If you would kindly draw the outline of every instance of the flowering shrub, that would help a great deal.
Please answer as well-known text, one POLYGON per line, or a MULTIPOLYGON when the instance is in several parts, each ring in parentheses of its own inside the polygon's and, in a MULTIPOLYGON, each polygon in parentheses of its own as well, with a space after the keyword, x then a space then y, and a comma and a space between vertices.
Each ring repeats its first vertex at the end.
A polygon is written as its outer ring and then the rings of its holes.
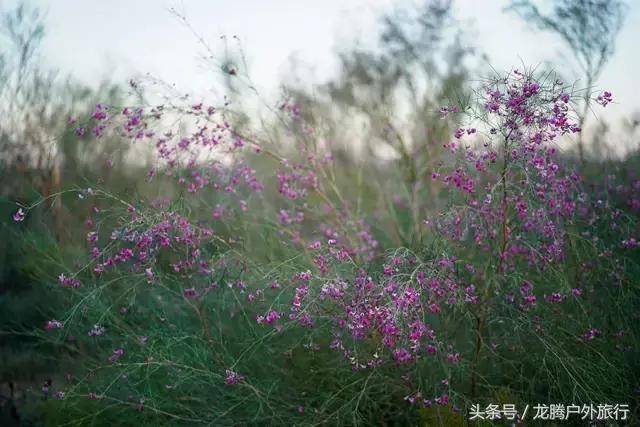
MULTIPOLYGON (((573 383, 557 381, 547 387, 559 399, 581 401, 626 399, 635 380, 622 374, 635 363, 625 337, 632 332, 625 314, 637 307, 637 265, 630 261, 638 249, 637 213, 640 207, 640 185, 607 184, 603 194, 586 190, 583 178, 566 163, 557 143, 581 131, 572 112, 570 88, 552 76, 516 71, 484 81, 472 105, 442 107, 442 115, 459 115, 461 125, 443 146, 446 157, 432 170, 431 179, 445 189, 448 206, 443 212, 432 211, 424 221, 424 238, 411 248, 382 247, 374 230, 374 221, 346 200, 334 177, 332 153, 296 104, 284 103, 279 114, 292 140, 274 148, 265 137, 234 123, 228 106, 171 103, 152 107, 97 105, 90 118, 71 120, 78 138, 118 137, 151 147, 154 159, 146 180, 160 183, 157 199, 125 198, 101 187, 77 192, 90 207, 86 238, 87 256, 76 269, 60 271, 58 291, 67 295, 70 309, 45 324, 45 338, 66 346, 70 356, 82 355, 68 384, 47 386, 46 394, 57 397, 77 421, 92 418, 99 406, 116 420, 121 412, 185 423, 290 423, 306 421, 341 423, 370 419, 409 420, 433 406, 457 412, 475 400, 492 397, 496 387, 509 386, 515 400, 536 397, 529 378, 568 376, 573 383), (610 379, 589 375, 590 370, 604 370, 602 357, 609 358, 610 379), (621 307, 615 316, 601 309, 601 300, 621 307), (599 341, 607 334, 621 343, 614 349, 599 341), (604 197, 625 199, 626 207, 614 202, 604 197)), ((33 206, 19 208, 13 219, 22 222, 33 206)), ((606 91, 596 99, 604 107, 613 100, 606 91)))

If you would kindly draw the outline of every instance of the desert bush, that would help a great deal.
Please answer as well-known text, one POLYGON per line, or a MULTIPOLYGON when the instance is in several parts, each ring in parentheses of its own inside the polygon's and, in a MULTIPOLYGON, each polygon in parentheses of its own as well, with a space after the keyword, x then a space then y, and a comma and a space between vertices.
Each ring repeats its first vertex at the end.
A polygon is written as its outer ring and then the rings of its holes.
MULTIPOLYGON (((154 154, 146 179, 155 191, 122 195, 101 184, 66 191, 65 196, 78 196, 86 211, 86 253, 70 262, 60 258, 53 263, 58 283, 49 291, 66 304, 37 333, 42 340, 55 348, 66 380, 45 385, 45 415, 52 423, 273 424, 411 424, 436 422, 461 423, 471 403, 502 401, 630 402, 637 386, 637 330, 638 224, 640 185, 637 176, 612 176, 604 186, 589 186, 556 147, 559 139, 581 132, 572 107, 575 93, 551 73, 514 70, 485 79, 466 102, 442 107, 441 114, 459 125, 442 151, 447 157, 433 167, 431 178, 446 209, 431 208, 409 245, 397 247, 377 224, 398 221, 389 210, 382 218, 358 204, 358 187, 343 183, 330 148, 299 106, 284 100, 276 114, 286 139, 276 145, 261 131, 233 125, 234 112, 225 104, 207 105, 176 98, 161 105, 97 105, 92 113, 71 124, 77 137, 112 138, 148 147, 154 154)), ((13 220, 21 223, 57 194, 18 209, 13 220)), ((613 100, 609 92, 593 97, 603 107, 613 100)))

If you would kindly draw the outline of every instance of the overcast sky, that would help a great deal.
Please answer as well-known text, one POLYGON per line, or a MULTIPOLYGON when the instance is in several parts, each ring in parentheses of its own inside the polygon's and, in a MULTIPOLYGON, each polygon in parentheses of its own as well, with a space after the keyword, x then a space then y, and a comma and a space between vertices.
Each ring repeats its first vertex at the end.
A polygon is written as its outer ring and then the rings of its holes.
MULTIPOLYGON (((252 78, 261 91, 271 94, 288 69, 292 55, 313 70, 314 80, 320 81, 335 72, 336 62, 334 52, 340 45, 358 38, 371 43, 375 41, 376 17, 395 3, 389 0, 95 0, 43 0, 31 2, 43 8, 47 17, 47 34, 43 52, 47 63, 75 76, 86 83, 94 84, 106 77, 125 80, 134 74, 149 72, 187 92, 194 92, 210 87, 213 80, 209 70, 204 69, 197 57, 203 52, 192 33, 167 10, 172 7, 185 12, 191 25, 215 47, 220 46, 220 35, 239 35, 250 64, 252 78)), ((566 70, 570 64, 560 42, 552 36, 533 32, 516 16, 502 12, 506 1, 496 0, 456 0, 456 16, 472 34, 474 42, 489 56, 492 67, 502 69, 549 60, 566 70)), ((618 39, 616 52, 598 83, 600 87, 613 90, 617 103, 608 114, 619 114, 640 109, 636 86, 640 68, 637 44, 640 39, 640 0, 630 0, 631 6, 625 25, 618 39)))

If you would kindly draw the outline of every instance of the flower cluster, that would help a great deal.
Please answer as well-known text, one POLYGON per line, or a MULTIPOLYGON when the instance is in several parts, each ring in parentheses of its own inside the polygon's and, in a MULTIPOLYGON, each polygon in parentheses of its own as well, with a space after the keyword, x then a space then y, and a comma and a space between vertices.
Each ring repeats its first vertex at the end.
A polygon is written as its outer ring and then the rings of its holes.
POLYGON ((581 131, 569 111, 567 89, 560 80, 545 86, 538 82, 532 74, 521 73, 517 70, 506 78, 497 78, 486 83, 479 95, 485 111, 478 115, 477 121, 484 124, 483 135, 475 140, 470 138, 476 134, 476 128, 460 129, 455 133, 456 140, 445 145, 457 159, 456 167, 449 173, 434 172, 431 177, 462 193, 462 205, 452 210, 436 224, 436 230, 453 241, 471 242, 485 252, 494 253, 500 260, 500 270, 513 270, 520 261, 539 268, 562 259, 565 255, 566 234, 565 225, 573 221, 581 178, 576 173, 563 171, 555 143, 560 136, 581 131), (463 136, 471 139, 465 142, 463 136))
POLYGON ((119 227, 114 228, 101 245, 98 231, 90 231, 88 241, 91 246, 91 255, 94 261, 93 273, 100 274, 117 268, 135 272, 143 272, 149 282, 153 282, 154 276, 153 269, 162 253, 170 253, 177 256, 171 258, 170 267, 173 271, 184 276, 194 274, 205 276, 210 275, 212 267, 201 247, 215 238, 213 230, 193 224, 186 218, 172 211, 149 212, 141 214, 135 208, 129 207, 130 218, 119 227))
POLYGON ((373 368, 388 361, 400 365, 416 363, 420 358, 440 355, 446 362, 455 364, 459 362, 460 356, 447 341, 445 337, 438 336, 432 325, 438 323, 438 319, 467 304, 476 304, 478 300, 473 283, 467 283, 456 275, 456 260, 446 258, 423 262, 413 255, 403 252, 390 257, 377 278, 372 277, 364 270, 358 269, 352 279, 336 277, 327 281, 313 277, 307 273, 300 273, 294 278, 301 282, 296 288, 290 307, 290 318, 307 327, 316 324, 315 319, 330 319, 333 330, 332 348, 340 352, 354 370, 373 368))

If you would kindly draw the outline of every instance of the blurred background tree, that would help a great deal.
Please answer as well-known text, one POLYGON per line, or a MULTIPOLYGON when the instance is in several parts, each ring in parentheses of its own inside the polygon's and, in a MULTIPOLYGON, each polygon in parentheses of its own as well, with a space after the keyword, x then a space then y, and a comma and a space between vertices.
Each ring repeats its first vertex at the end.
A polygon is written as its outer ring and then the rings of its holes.
MULTIPOLYGON (((98 100, 110 100, 117 104, 122 92, 118 86, 105 81, 95 90, 84 86, 44 64, 40 56, 41 43, 45 35, 44 18, 40 11, 26 3, 20 3, 13 9, 0 11, 1 28, 0 35, 0 74, 3 78, 0 84, 0 175, 2 179, 0 194, 12 202, 16 201, 27 202, 37 195, 47 197, 61 190, 64 182, 90 181, 98 176, 96 165, 101 160, 118 153, 120 159, 124 158, 126 147, 116 141, 103 141, 99 144, 90 144, 76 136, 70 123, 73 115, 89 111, 98 100)), ((52 217, 58 237, 64 235, 64 220, 60 199, 56 198, 53 204, 52 217)))
POLYGON ((83 182, 97 182, 106 158, 115 159, 114 178, 120 180, 122 189, 133 186, 138 179, 129 168, 120 165, 127 156, 128 146, 114 139, 104 139, 99 144, 78 138, 69 122, 71 115, 89 113, 98 100, 117 102, 122 91, 118 86, 106 81, 96 89, 88 88, 50 68, 42 60, 40 51, 45 32, 45 18, 37 7, 21 2, 12 8, 0 8, 0 233, 0 325, 0 399, 2 403, 0 425, 10 425, 15 422, 25 422, 30 415, 23 407, 18 413, 14 407, 26 404, 25 390, 47 375, 59 375, 49 349, 45 349, 30 331, 40 328, 58 302, 49 297, 43 297, 51 264, 65 257, 74 258, 73 247, 58 244, 75 240, 85 232, 81 225, 87 213, 74 208, 73 201, 63 204, 61 197, 54 197, 18 228, 10 219, 16 208, 16 201, 28 204, 41 197, 47 197, 83 182))
POLYGON ((338 53, 340 67, 338 75, 312 91, 290 83, 283 83, 286 93, 306 112, 308 120, 321 129, 346 179, 368 186, 364 200, 370 200, 381 210, 398 220, 380 227, 392 227, 387 234, 395 235, 394 244, 409 244, 418 238, 420 222, 428 208, 434 208, 436 189, 428 177, 438 161, 438 149, 455 125, 455 117, 442 118, 439 108, 449 105, 463 106, 468 95, 469 70, 478 54, 471 45, 453 15, 453 5, 451 0, 435 0, 416 5, 399 6, 381 17, 376 47, 366 47, 355 43, 345 46, 338 53))

